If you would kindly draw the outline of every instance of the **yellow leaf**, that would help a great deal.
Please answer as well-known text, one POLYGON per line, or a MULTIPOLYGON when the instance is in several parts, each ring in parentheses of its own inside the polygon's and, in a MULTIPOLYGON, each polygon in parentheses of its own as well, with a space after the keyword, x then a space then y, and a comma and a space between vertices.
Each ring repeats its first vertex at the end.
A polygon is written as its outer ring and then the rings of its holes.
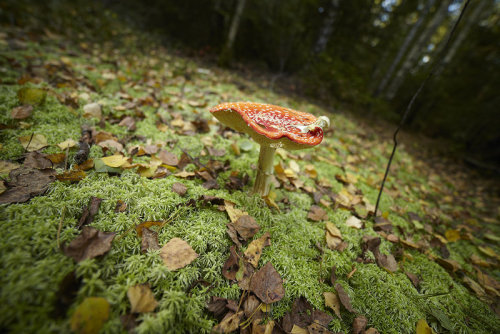
POLYGON ((67 139, 67 140, 62 142, 56 145, 62 150, 66 150, 65 149, 74 147, 78 143, 72 139, 67 139))
POLYGON ((226 200, 224 202, 226 212, 227 212, 230 219, 232 223, 235 223, 239 218, 243 216, 248 215, 248 212, 243 211, 238 209, 234 207, 234 203, 226 200))
POLYGON ((71 323, 71 330, 79 334, 97 334, 108 319, 110 306, 107 300, 101 297, 89 297, 84 299, 82 303, 77 307, 71 318, 70 325, 71 323))
POLYGON ((481 252, 490 257, 497 258, 495 259, 500 260, 500 258, 495 252, 492 248, 488 247, 480 246, 478 248, 481 252))
POLYGON ((431 334, 436 333, 430 327, 427 323, 425 319, 421 319, 417 322, 416 329, 416 334, 431 334))
POLYGON ((47 93, 45 90, 37 88, 23 87, 22 88, 18 90, 17 95, 18 98, 21 103, 22 104, 37 105, 41 104, 45 101, 47 93))
POLYGON ((460 239, 460 232, 457 230, 450 229, 446 231, 445 234, 446 239, 450 242, 454 242, 460 239))
POLYGON ((147 284, 141 284, 130 287, 127 292, 127 293, 131 306, 131 313, 145 313, 152 312, 158 306, 158 302, 156 301, 153 293, 147 284))
POLYGON ((123 165, 127 162, 127 158, 121 155, 118 154, 110 156, 101 158, 101 159, 104 163, 106 165, 110 167, 119 167, 123 165))
POLYGON ((32 137, 31 135, 19 137, 19 140, 22 146, 29 152, 38 150, 44 147, 48 146, 47 140, 45 136, 41 134, 34 134, 32 137))
POLYGON ((160 251, 160 256, 168 269, 172 271, 182 268, 189 264, 193 261, 199 256, 191 247, 187 242, 179 238, 172 238, 169 242, 162 247, 160 251))
POLYGON ((338 317, 341 318, 340 311, 340 300, 337 295, 337 294, 330 292, 325 292, 323 293, 325 300, 325 304, 326 306, 331 308, 338 317))
POLYGON ((8 173, 12 170, 17 168, 21 166, 20 165, 16 163, 8 162, 10 161, 0 160, 0 174, 4 174, 8 173))

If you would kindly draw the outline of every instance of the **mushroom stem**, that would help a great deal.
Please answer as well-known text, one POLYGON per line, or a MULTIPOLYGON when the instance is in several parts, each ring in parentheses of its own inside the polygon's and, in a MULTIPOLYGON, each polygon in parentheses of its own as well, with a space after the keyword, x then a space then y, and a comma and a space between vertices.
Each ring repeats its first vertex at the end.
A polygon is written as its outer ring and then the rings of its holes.
POLYGON ((267 196, 269 193, 271 181, 271 177, 273 174, 273 164, 276 148, 268 145, 261 145, 259 156, 258 165, 258 169, 253 191, 261 196, 267 196))

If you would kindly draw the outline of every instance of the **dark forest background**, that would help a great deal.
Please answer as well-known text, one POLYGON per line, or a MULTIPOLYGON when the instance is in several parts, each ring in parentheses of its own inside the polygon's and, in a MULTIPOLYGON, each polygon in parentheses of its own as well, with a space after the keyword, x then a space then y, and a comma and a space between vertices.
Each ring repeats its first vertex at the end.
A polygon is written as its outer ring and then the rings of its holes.
POLYGON ((221 65, 254 72, 264 72, 269 74, 268 86, 285 88, 294 93, 317 99, 336 108, 345 105, 363 115, 388 119, 397 122, 411 97, 437 61, 441 61, 441 65, 416 102, 405 127, 432 137, 440 138, 466 161, 480 167, 498 171, 500 164, 500 28, 499 24, 500 2, 495 0, 471 0, 448 48, 443 48, 466 0, 418 0, 412 1, 390 0, 186 0, 178 1, 150 0, 146 2, 130 0, 102 0, 93 2, 52 0, 48 1, 7 1, 0 5, 0 19, 16 24, 35 16, 50 28, 65 27, 69 21, 75 28, 75 38, 95 38, 84 32, 93 31, 117 40, 119 33, 106 30, 106 22, 95 12, 104 6, 108 10, 107 15, 116 15, 127 24, 161 37, 165 45, 221 65))

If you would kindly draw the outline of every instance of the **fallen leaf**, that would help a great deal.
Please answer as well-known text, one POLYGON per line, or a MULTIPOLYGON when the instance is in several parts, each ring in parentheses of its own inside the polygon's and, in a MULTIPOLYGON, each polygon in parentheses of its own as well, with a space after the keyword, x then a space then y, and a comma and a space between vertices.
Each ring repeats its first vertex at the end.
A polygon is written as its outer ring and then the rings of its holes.
POLYGON ((216 157, 220 157, 226 155, 226 150, 224 149, 217 149, 209 147, 207 147, 208 152, 210 156, 216 157))
POLYGON ((98 212, 102 199, 97 197, 91 197, 88 205, 84 208, 81 216, 78 223, 77 228, 80 229, 84 226, 92 223, 96 214, 98 212))
POLYGON ((354 216, 352 216, 346 220, 346 225, 354 228, 359 229, 363 228, 363 224, 361 220, 354 216))
POLYGON ((89 159, 87 160, 86 160, 80 164, 74 165, 73 169, 74 168, 76 170, 80 170, 85 171, 89 170, 94 167, 94 161, 93 159, 89 159))
POLYGON ((0 174, 4 174, 8 173, 13 170, 19 168, 20 166, 19 164, 8 161, 2 160, 0 160, 0 174))
POLYGON ((492 248, 484 246, 478 246, 478 249, 484 254, 490 257, 494 258, 498 260, 500 260, 500 258, 498 254, 496 254, 496 253, 492 248))
POLYGON ((308 330, 294 324, 290 332, 290 334, 309 334, 309 332, 308 330))
POLYGON ((145 253, 150 250, 153 251, 160 249, 158 241, 158 237, 156 232, 151 230, 147 228, 142 228, 141 231, 142 231, 141 242, 141 253, 145 253))
POLYGON ((398 270, 398 265, 393 255, 391 254, 383 254, 379 252, 373 255, 375 255, 377 265, 378 265, 383 268, 384 268, 390 272, 394 272, 398 270))
POLYGON ((379 331, 376 329, 372 327, 368 328, 367 330, 365 330, 364 334, 379 334, 379 331))
POLYGON ((97 144, 97 145, 103 148, 113 151, 120 152, 123 150, 123 146, 121 143, 114 139, 109 139, 101 141, 97 144))
POLYGON ((116 168, 121 166, 128 162, 128 158, 118 154, 116 155, 114 155, 106 157, 101 158, 101 159, 107 166, 116 168))
POLYGON ((269 232, 264 233, 261 237, 257 239, 252 241, 249 245, 247 249, 244 253, 245 258, 247 259, 249 263, 253 265, 253 267, 257 268, 258 264, 258 262, 262 254, 262 248, 271 245, 270 240, 270 236, 269 232))
POLYGON ((70 170, 72 171, 67 171, 60 174, 56 175, 57 180, 62 181, 77 182, 81 180, 86 177, 86 173, 84 171, 80 170, 70 170))
POLYGON ((102 110, 101 106, 97 103, 89 103, 91 104, 86 104, 83 108, 84 114, 83 112, 83 117, 86 118, 90 118, 94 117, 100 119, 102 118, 102 110))
POLYGON ((72 147, 76 146, 77 142, 72 139, 68 139, 56 145, 62 150, 64 150, 68 148, 72 148, 72 147))
POLYGON ((409 272, 405 272, 406 276, 408 277, 415 288, 419 291, 419 287, 420 281, 418 277, 414 274, 409 272))
POLYGON ((460 240, 460 232, 457 230, 450 229, 445 231, 445 236, 448 242, 454 242, 458 240, 460 240))
POLYGON ((183 184, 179 182, 177 182, 172 185, 172 191, 176 193, 181 196, 183 196, 185 195, 187 191, 187 187, 183 184))
POLYGON ((262 302, 266 304, 270 304, 276 302, 280 300, 284 297, 285 291, 283 285, 283 281, 281 277, 270 262, 268 262, 258 271, 254 274, 251 280, 250 285, 250 289, 262 302))
POLYGON ((207 304, 207 310, 214 314, 214 316, 220 320, 222 317, 228 310, 227 305, 228 307, 228 299, 215 296, 212 296, 207 304))
POLYGON ((77 263, 87 259, 91 259, 106 253, 111 249, 111 243, 117 233, 111 232, 108 233, 100 231, 92 227, 84 226, 80 235, 71 242, 68 246, 64 247, 64 253, 75 260, 77 263))
POLYGON ((118 139, 112 134, 108 132, 102 131, 98 131, 93 137, 95 143, 98 144, 105 141, 110 140, 112 140, 117 141, 118 139))
POLYGON ((193 172, 181 171, 183 172, 179 172, 175 174, 174 175, 174 176, 182 178, 187 178, 195 176, 196 174, 193 172))
MULTIPOLYGON (((159 149, 160 148, 156 145, 146 145, 144 148, 144 153, 148 155, 152 155, 157 153, 159 149)), ((160 159, 161 161, 161 158, 160 159)))
POLYGON ((39 152, 35 151, 31 152, 30 152, 25 155, 25 159, 23 164, 24 166, 39 169, 52 168, 52 161, 48 160, 45 155, 39 152))
POLYGON ((121 200, 117 200, 114 211, 115 213, 124 212, 127 208, 127 203, 121 200))
POLYGON ((233 224, 240 237, 245 241, 253 237, 259 231, 260 227, 257 223, 254 218, 248 215, 244 215, 240 217, 233 224))
POLYGON ((123 126, 127 128, 128 131, 135 131, 136 129, 136 124, 134 118, 130 116, 127 116, 121 120, 118 124, 119 126, 123 126))
POLYGON ((23 106, 16 107, 11 110, 11 118, 16 119, 24 119, 30 117, 33 111, 33 106, 31 105, 21 105, 23 106))
POLYGON ((469 277, 464 275, 463 280, 464 284, 474 292, 479 299, 485 302, 488 302, 488 297, 485 290, 475 281, 469 277))
POLYGON ((330 292, 325 292, 323 293, 325 300, 325 305, 333 310, 336 315, 340 318, 342 318, 340 312, 340 300, 337 295, 337 294, 330 292))
POLYGON ((147 221, 141 223, 135 227, 137 233, 139 237, 142 237, 142 231, 144 228, 148 228, 148 229, 153 226, 157 226, 161 227, 165 225, 165 222, 163 221, 147 221))
POLYGON ((416 326, 416 334, 435 334, 434 330, 428 325, 425 319, 419 319, 416 326))
POLYGON ((34 151, 36 151, 49 145, 45 136, 41 134, 35 134, 32 136, 33 135, 19 137, 19 140, 24 149, 29 152, 34 151))
POLYGON ((325 228, 325 232, 326 242, 329 249, 333 250, 337 250, 337 248, 341 245, 342 241, 342 236, 340 231, 334 224, 330 222, 326 222, 325 228))
POLYGON ((349 312, 353 313, 355 312, 351 304, 350 298, 343 288, 339 283, 335 283, 335 288, 338 294, 338 296, 342 304, 349 312))
POLYGON ((27 87, 23 87, 18 90, 17 95, 18 98, 21 104, 35 105, 39 105, 44 103, 46 98, 47 93, 44 89, 27 87))
POLYGON ((148 284, 138 284, 129 288, 127 292, 127 296, 130 302, 131 306, 131 313, 148 313, 153 311, 158 306, 158 302, 156 301, 153 293, 148 284))
POLYGON ((55 180, 55 175, 56 171, 52 169, 48 169, 40 170, 28 167, 21 167, 10 171, 9 176, 11 181, 7 183, 9 188, 0 195, 0 204, 22 203, 27 201, 32 197, 43 194, 48 189, 50 184, 55 180))
POLYGON ((212 332, 219 333, 229 333, 238 329, 241 319, 244 313, 245 312, 241 311, 237 313, 235 313, 229 312, 226 316, 222 321, 222 322, 217 325, 213 327, 212 332))
POLYGON ((239 269, 240 258, 237 253, 234 245, 230 247, 230 254, 228 258, 225 262, 222 271, 223 276, 227 279, 230 280, 234 280, 236 279, 236 275, 239 269))
POLYGON ((162 258, 164 263, 169 270, 172 271, 182 268, 189 264, 193 261, 199 256, 191 247, 188 243, 183 240, 179 238, 172 238, 169 242, 162 247, 160 253, 160 257, 162 258))
POLYGON ((97 334, 109 317, 110 307, 109 302, 105 299, 101 297, 87 297, 78 306, 72 316, 70 322, 72 331, 79 334, 97 334))
POLYGON ((365 333, 365 329, 368 322, 368 319, 364 316, 360 315, 355 318, 352 325, 353 328, 352 331, 353 334, 363 334, 365 333))
POLYGON ((310 211, 306 217, 314 221, 320 221, 328 219, 328 215, 326 211, 320 207, 315 205, 313 205, 312 207, 311 205, 310 211))
POLYGON ((241 217, 245 215, 248 215, 248 213, 238 209, 234 207, 234 203, 233 203, 229 201, 225 200, 224 203, 225 208, 232 223, 234 223, 241 217))

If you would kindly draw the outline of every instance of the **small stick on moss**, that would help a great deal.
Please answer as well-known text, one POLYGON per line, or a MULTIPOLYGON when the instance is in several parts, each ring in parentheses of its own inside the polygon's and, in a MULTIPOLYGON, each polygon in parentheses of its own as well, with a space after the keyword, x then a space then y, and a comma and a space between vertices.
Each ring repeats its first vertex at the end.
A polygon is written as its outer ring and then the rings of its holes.
POLYGON ((62 225, 64 218, 66 210, 66 206, 64 206, 61 213, 61 217, 60 219, 58 228, 57 233, 57 237, 56 239, 58 248, 60 249, 61 248, 60 243, 60 234, 62 229, 62 225))
POLYGON ((31 136, 27 145, 25 148, 24 153, 26 153, 28 149, 29 145, 30 145, 34 135, 34 131, 31 135, 31 136))

